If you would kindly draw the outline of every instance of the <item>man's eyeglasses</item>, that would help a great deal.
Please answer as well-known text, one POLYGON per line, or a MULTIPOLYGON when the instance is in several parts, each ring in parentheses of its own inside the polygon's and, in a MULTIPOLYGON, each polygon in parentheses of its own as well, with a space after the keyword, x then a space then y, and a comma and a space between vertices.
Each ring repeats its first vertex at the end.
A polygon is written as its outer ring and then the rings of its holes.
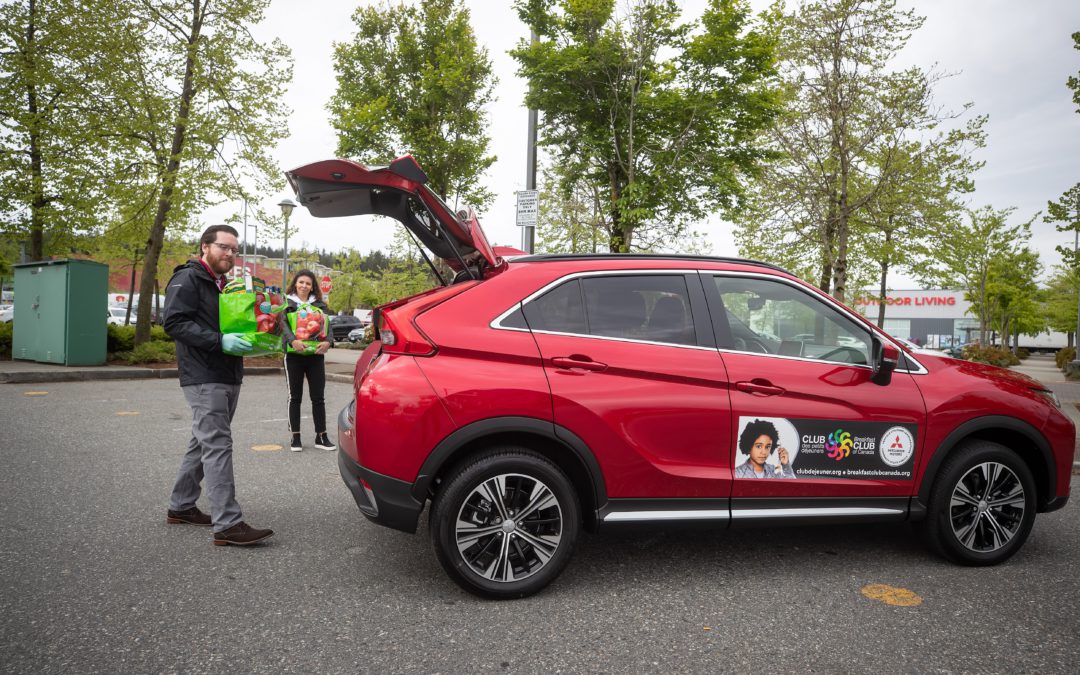
POLYGON ((213 245, 219 248, 222 252, 226 252, 230 253, 234 256, 239 253, 239 248, 235 247, 228 246, 224 244, 216 242, 212 242, 213 245))

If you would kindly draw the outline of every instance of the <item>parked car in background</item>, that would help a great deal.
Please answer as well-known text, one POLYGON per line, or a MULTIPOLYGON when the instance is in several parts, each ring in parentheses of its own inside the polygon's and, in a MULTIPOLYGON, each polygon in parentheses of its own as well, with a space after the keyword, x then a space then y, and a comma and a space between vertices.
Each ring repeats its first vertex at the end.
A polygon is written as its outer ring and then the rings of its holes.
POLYGON ((358 328, 362 328, 361 320, 357 317, 350 314, 345 315, 334 315, 329 318, 328 340, 332 346, 335 342, 348 340, 349 333, 353 330, 358 328))
POLYGON ((6 323, 12 321, 13 317, 13 304, 2 304, 0 307, 0 323, 6 323))
MULTIPOLYGON (((125 307, 110 306, 108 309, 108 313, 107 320, 108 324, 116 325, 120 326, 125 325, 125 321, 127 316, 127 308, 125 307)), ((132 318, 135 318, 133 314, 132 318)))
POLYGON ((984 567, 1005 561, 1024 545, 1037 514, 1061 509, 1069 499, 1076 430, 1051 390, 1021 373, 910 349, 820 290, 772 264, 733 258, 669 255, 497 255, 472 212, 457 214, 426 186, 426 176, 409 156, 377 170, 346 160, 329 160, 296 169, 287 175, 300 201, 316 218, 374 214, 397 218, 454 273, 446 285, 378 307, 378 336, 356 363, 353 400, 338 414, 338 468, 361 513, 376 524, 415 534, 425 508, 435 555, 450 578, 473 594, 495 598, 518 598, 537 592, 555 579, 570 560, 580 532, 639 524, 694 524, 723 528, 850 523, 915 522, 934 551, 959 564, 984 567))

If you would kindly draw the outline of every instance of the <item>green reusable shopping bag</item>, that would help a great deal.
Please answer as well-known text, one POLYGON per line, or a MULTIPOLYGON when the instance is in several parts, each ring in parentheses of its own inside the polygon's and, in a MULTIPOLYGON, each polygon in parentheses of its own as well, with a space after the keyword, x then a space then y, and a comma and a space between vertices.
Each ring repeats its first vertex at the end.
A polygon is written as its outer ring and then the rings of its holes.
POLYGON ((282 352, 281 333, 279 319, 286 306, 280 294, 266 292, 263 281, 245 275, 243 280, 237 279, 227 284, 219 298, 219 327, 222 333, 240 333, 252 346, 252 350, 241 354, 228 352, 233 355, 249 357, 261 356, 282 352))
POLYGON ((306 355, 314 354, 318 344, 326 339, 327 321, 326 315, 317 307, 304 303, 297 306, 296 310, 287 314, 287 318, 290 327, 297 339, 303 342, 308 347, 302 352, 297 352, 290 342, 286 348, 288 353, 298 353, 306 355))

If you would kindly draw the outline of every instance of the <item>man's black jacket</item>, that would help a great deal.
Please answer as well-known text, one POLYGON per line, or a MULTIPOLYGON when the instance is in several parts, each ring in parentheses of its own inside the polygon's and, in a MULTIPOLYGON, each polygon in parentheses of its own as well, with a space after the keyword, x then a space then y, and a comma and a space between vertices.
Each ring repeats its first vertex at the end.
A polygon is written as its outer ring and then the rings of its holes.
POLYGON ((241 384, 243 376, 243 357, 227 355, 222 350, 222 335, 219 328, 219 290, 215 281, 200 261, 193 260, 176 268, 166 290, 163 325, 165 332, 175 340, 180 386, 210 383, 241 384))

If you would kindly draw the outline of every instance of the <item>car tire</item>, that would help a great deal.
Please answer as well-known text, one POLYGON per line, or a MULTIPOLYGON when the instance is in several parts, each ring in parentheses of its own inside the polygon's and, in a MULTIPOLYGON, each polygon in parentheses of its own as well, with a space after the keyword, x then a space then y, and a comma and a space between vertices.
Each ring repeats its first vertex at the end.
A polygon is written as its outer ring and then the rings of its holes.
POLYGON ((430 529, 436 556, 447 574, 462 588, 478 596, 493 599, 523 598, 540 591, 558 576, 570 559, 580 528, 580 509, 578 497, 566 475, 555 465, 542 456, 524 448, 501 447, 489 451, 448 475, 435 499, 430 516, 430 529))
POLYGON ((1033 525, 1036 509, 1036 490, 1031 471, 1016 453, 1004 446, 988 441, 970 441, 945 460, 932 488, 928 508, 928 516, 922 527, 924 538, 933 551, 956 563, 971 566, 991 566, 1007 560, 1023 545, 1033 525))

